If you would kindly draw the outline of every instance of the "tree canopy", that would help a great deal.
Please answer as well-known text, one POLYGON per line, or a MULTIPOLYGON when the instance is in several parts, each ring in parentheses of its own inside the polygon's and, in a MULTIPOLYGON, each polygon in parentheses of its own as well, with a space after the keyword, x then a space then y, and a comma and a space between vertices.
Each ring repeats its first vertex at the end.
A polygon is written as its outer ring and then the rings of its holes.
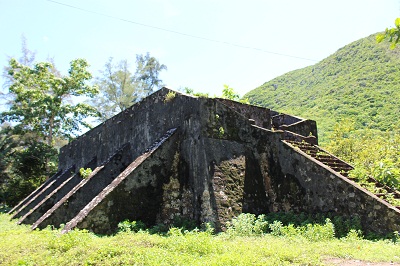
POLYGON ((20 63, 15 59, 10 59, 8 72, 12 80, 9 90, 15 97, 12 102, 9 110, 0 114, 0 122, 7 122, 15 123, 14 130, 19 133, 30 132, 34 132, 39 136, 49 145, 53 145, 54 136, 70 138, 78 134, 81 126, 90 127, 85 118, 99 115, 95 108, 89 105, 82 103, 75 104, 70 100, 70 96, 83 96, 94 97, 98 92, 97 88, 86 83, 93 77, 87 70, 88 64, 84 59, 79 59, 72 61, 70 67, 68 75, 63 77, 58 76, 53 70, 53 64, 46 62, 37 63, 32 67, 27 66, 20 63))
POLYGON ((110 58, 108 62, 105 65, 100 76, 96 78, 96 84, 99 88, 101 94, 90 103, 97 108, 101 115, 100 120, 103 121, 133 105, 136 102, 152 93, 157 88, 162 87, 162 81, 159 77, 160 72, 167 69, 165 65, 160 64, 158 60, 147 53, 146 55, 136 55, 136 69, 134 73, 130 71, 130 66, 127 59, 122 60, 117 63, 113 63, 113 58, 110 58))
MULTIPOLYGON (((88 71, 88 63, 82 59, 78 59, 71 62, 69 71, 67 76, 61 76, 52 64, 47 62, 33 63, 31 59, 18 61, 12 58, 6 68, 7 72, 7 79, 6 84, 9 90, 9 102, 10 108, 0 114, 0 122, 3 123, 0 133, 0 201, 12 205, 16 203, 27 195, 57 170, 57 147, 67 138, 71 138, 81 133, 81 126, 90 127, 85 119, 91 116, 98 116, 96 108, 83 103, 74 103, 72 96, 81 96, 94 97, 98 92, 97 87, 87 85, 92 76, 88 71)), ((22 53, 29 55, 26 51, 22 53)))

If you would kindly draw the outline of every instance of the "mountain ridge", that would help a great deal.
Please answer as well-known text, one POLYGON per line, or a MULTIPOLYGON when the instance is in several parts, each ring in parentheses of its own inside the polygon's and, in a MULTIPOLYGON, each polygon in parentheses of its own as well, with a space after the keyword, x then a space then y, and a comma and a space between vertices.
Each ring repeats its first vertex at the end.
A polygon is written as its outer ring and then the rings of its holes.
POLYGON ((316 120, 319 127, 319 133, 323 143, 336 124, 343 119, 349 119, 355 122, 356 129, 370 128, 386 131, 400 126, 398 115, 400 111, 400 88, 400 49, 390 49, 390 43, 376 43, 375 34, 366 37, 351 43, 339 49, 333 54, 311 66, 289 72, 267 82, 246 94, 243 98, 248 98, 251 103, 283 112, 316 120))

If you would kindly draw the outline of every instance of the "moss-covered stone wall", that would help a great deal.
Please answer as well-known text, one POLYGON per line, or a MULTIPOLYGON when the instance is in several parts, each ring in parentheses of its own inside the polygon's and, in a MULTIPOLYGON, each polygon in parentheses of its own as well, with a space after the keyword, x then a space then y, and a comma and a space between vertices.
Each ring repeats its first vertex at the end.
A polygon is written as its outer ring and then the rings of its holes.
POLYGON ((172 92, 164 88, 88 132, 61 149, 59 168, 60 172, 73 166, 78 169, 91 163, 96 172, 87 180, 82 180, 76 185, 76 173, 71 173, 70 182, 56 188, 48 195, 47 199, 35 206, 31 218, 38 219, 32 227, 66 224, 66 232, 74 227, 85 228, 98 233, 107 234, 116 232, 118 223, 124 220, 140 220, 151 226, 158 223, 171 224, 176 218, 193 220, 199 226, 206 222, 214 224, 217 230, 224 230, 226 222, 244 211, 257 214, 282 211, 331 212, 346 216, 357 215, 361 217, 365 228, 378 232, 399 231, 400 212, 394 208, 327 167, 284 143, 285 138, 318 141, 315 121, 279 114, 271 110, 220 99, 198 98, 172 92), (163 138, 165 132, 173 134, 163 138), (72 186, 69 191, 64 191, 68 186, 72 186), (64 195, 60 200, 56 195, 64 195))

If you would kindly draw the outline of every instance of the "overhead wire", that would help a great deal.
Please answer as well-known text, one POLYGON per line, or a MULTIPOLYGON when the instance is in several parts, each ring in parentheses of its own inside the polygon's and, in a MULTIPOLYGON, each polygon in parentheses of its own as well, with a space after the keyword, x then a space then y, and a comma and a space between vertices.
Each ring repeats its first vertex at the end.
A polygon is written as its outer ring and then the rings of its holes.
POLYGON ((151 25, 146 24, 119 17, 99 12, 83 8, 53 0, 45 0, 48 2, 78 10, 85 12, 94 14, 106 17, 128 23, 157 30, 192 38, 198 39, 210 42, 218 43, 232 46, 244 49, 248 49, 270 54, 287 57, 304 60, 310 61, 317 62, 318 60, 297 56, 281 53, 265 50, 260 48, 242 45, 225 41, 218 40, 204 37, 186 33, 173 30, 151 25))

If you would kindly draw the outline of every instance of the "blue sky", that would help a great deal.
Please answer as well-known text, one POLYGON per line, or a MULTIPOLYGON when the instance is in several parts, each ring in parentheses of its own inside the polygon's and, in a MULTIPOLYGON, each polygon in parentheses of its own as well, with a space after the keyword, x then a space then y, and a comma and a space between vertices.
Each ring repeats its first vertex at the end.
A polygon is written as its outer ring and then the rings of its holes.
POLYGON ((185 0, 115 0, 111 1, 93 0, 0 0, 0 66, 5 67, 9 56, 20 57, 21 34, 27 38, 29 48, 37 52, 37 59, 41 61, 53 56, 57 67, 66 75, 71 60, 84 57, 91 65, 91 71, 96 77, 110 56, 117 60, 128 59, 134 67, 135 55, 148 52, 169 68, 160 76, 168 86, 174 89, 189 87, 200 92, 207 92, 212 95, 221 93, 223 84, 227 84, 242 95, 267 81, 287 72, 314 64, 330 55, 348 43, 393 26, 395 18, 400 16, 400 0, 337 0, 333 1, 317 0, 241 0, 185 0))

